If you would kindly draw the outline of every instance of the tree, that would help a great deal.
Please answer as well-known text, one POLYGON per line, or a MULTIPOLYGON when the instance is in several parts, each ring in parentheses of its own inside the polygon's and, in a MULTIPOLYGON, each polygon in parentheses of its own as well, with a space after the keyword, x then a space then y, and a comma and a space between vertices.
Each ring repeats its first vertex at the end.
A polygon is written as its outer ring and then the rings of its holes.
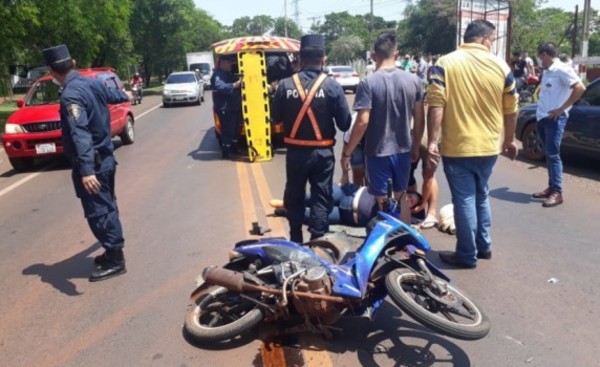
POLYGON ((279 17, 274 20, 274 25, 270 35, 277 36, 285 36, 285 32, 286 24, 287 22, 287 34, 289 38, 300 39, 303 33, 299 26, 292 20, 288 18, 287 20, 283 17, 279 17))
POLYGON ((364 50, 363 43, 359 36, 355 35, 345 35, 331 42, 331 46, 328 55, 328 57, 331 63, 345 63, 351 60, 358 58, 362 58, 363 50, 364 50))
POLYGON ((411 53, 423 52, 435 54, 444 54, 453 51, 456 47, 456 26, 457 22, 456 11, 456 0, 419 0, 418 3, 408 3, 404 11, 405 19, 399 22, 398 29, 399 45, 403 52, 413 52, 411 53))
POLYGON ((135 49, 140 55, 142 59, 144 76, 145 80, 150 80, 152 74, 158 74, 160 79, 165 75, 185 64, 185 50, 191 43, 189 39, 191 30, 198 30, 193 26, 194 16, 201 17, 207 13, 197 13, 192 0, 135 0, 130 25, 133 37, 135 49))
POLYGON ((272 28, 274 24, 274 20, 272 17, 265 15, 258 15, 251 18, 247 16, 235 19, 233 23, 231 28, 231 32, 233 37, 255 36, 260 36, 268 32, 272 28))

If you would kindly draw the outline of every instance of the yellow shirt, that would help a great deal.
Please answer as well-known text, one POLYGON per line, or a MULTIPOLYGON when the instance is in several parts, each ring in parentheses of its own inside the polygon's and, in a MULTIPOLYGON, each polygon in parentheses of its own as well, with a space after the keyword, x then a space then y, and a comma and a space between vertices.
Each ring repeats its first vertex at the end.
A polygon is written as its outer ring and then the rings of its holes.
POLYGON ((441 155, 451 157, 472 157, 496 155, 500 153, 500 141, 504 123, 503 115, 515 113, 518 109, 518 95, 515 88, 515 81, 509 66, 502 60, 491 54, 485 46, 473 43, 468 43, 460 46, 458 50, 440 58, 432 68, 431 79, 427 96, 429 106, 443 107, 441 155))

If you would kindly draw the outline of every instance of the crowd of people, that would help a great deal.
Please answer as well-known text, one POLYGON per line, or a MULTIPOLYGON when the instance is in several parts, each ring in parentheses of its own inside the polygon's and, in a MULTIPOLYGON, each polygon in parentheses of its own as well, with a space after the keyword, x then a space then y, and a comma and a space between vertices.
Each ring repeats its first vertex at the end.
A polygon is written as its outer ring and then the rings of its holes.
MULTIPOLYGON (((331 222, 362 226, 382 207, 387 194, 387 181, 392 178, 394 198, 400 203, 400 218, 409 224, 417 218, 425 228, 435 222, 438 191, 435 171, 441 161, 451 193, 456 234, 456 251, 440 254, 442 261, 462 268, 475 268, 478 260, 492 258, 491 220, 488 181, 500 153, 504 152, 512 159, 516 158, 515 128, 518 105, 516 70, 490 52, 496 36, 495 25, 485 20, 476 20, 469 24, 463 37, 464 42, 457 50, 428 63, 421 56, 416 64, 406 57, 397 67, 398 47, 395 32, 381 32, 374 44, 371 72, 359 83, 353 107, 356 117, 354 123, 342 86, 322 72, 325 61, 325 41, 321 35, 302 36, 298 62, 292 75, 277 82, 272 105, 273 120, 284 124, 286 148, 286 181, 283 202, 277 204, 289 221, 291 241, 304 242, 302 224, 307 221, 311 241, 327 234, 331 222), (335 161, 334 147, 337 130, 346 132, 339 166, 342 171, 341 187, 333 183, 335 161), (419 160, 423 163, 422 195, 417 193, 414 171, 419 160), (305 196, 307 182, 310 186, 310 197, 305 196), (351 168, 353 172, 353 184, 348 183, 351 168)), ((43 50, 45 61, 56 83, 62 86, 60 109, 65 153, 73 164, 73 184, 91 230, 105 251, 94 259, 97 266, 88 280, 100 281, 125 273, 124 240, 114 188, 116 167, 110 133, 109 104, 121 103, 130 99, 123 91, 106 87, 98 80, 80 77, 66 45, 60 45, 43 50)), ((531 196, 543 200, 543 207, 555 207, 563 202, 560 145, 570 107, 585 93, 585 87, 570 65, 560 61, 556 45, 542 42, 536 53, 544 72, 537 113, 537 128, 548 162, 548 188, 531 196)), ((241 111, 240 92, 242 81, 232 73, 232 58, 221 57, 211 83, 214 87, 214 111, 221 120, 223 156, 231 154, 237 140, 241 111)), ((526 54, 515 54, 514 61, 520 71, 530 72, 532 66, 526 54)))
MULTIPOLYGON (((303 143, 298 143, 293 136, 288 137, 287 180, 284 201, 277 204, 290 223, 292 240, 301 242, 300 223, 306 220, 312 240, 322 236, 331 222, 360 226, 384 204, 387 180, 392 179, 394 196, 400 203, 400 218, 408 224, 415 221, 414 213, 422 213, 421 229, 437 225, 438 184, 435 178, 436 167, 443 161, 444 173, 450 187, 457 240, 455 251, 439 253, 441 260, 458 267, 475 268, 478 260, 492 258, 491 219, 488 182, 499 154, 503 153, 515 160, 518 151, 515 139, 515 131, 518 108, 518 88, 526 75, 535 72, 532 61, 526 53, 516 52, 510 65, 490 53, 496 36, 495 26, 486 20, 476 20, 469 24, 463 37, 464 42, 455 52, 428 60, 419 55, 414 62, 408 54, 399 63, 396 35, 388 32, 380 34, 376 40, 365 78, 359 83, 353 108, 357 116, 351 124, 344 101, 337 97, 334 85, 323 95, 333 99, 328 108, 312 104, 320 82, 319 73, 308 74, 302 83, 287 83, 288 87, 311 92, 300 100, 287 98, 293 94, 281 92, 275 104, 286 115, 275 115, 286 124, 286 132, 297 132, 299 127, 303 128, 303 143), (335 124, 345 132, 340 166, 341 172, 340 188, 332 184, 333 135, 335 124), (423 162, 422 196, 417 194, 414 171, 419 160, 423 162), (305 114, 310 108, 331 113, 322 120, 305 114), (304 190, 307 182, 311 185, 310 199, 306 198, 304 190), (327 129, 327 137, 320 136, 319 128, 327 129), (351 169, 353 184, 348 184, 351 169)), ((538 58, 546 72, 538 109, 538 129, 548 157, 549 187, 531 197, 544 200, 543 207, 553 207, 562 203, 561 166, 558 152, 569 108, 581 95, 585 88, 572 69, 558 59, 556 47, 550 43, 542 43, 538 49, 538 58)), ((323 46, 320 40, 319 53, 308 65, 301 49, 301 71, 313 71, 323 64, 323 46)))

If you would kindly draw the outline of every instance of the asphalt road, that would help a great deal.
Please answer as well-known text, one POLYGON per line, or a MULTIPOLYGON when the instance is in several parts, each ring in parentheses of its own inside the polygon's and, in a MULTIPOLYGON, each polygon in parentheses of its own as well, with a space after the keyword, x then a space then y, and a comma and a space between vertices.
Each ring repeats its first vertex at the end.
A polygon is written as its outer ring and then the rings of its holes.
MULTIPOLYGON (((468 343, 432 333, 402 313, 390 302, 386 302, 373 321, 348 319, 341 324, 343 330, 332 341, 309 335, 270 341, 267 328, 234 343, 213 349, 202 349, 189 344, 182 336, 181 328, 195 278, 207 265, 224 263, 231 245, 247 237, 252 220, 272 229, 271 235, 286 235, 286 223, 280 218, 265 217, 268 198, 282 196, 285 178, 284 151, 277 151, 271 163, 222 162, 214 135, 209 93, 204 105, 162 109, 159 97, 149 96, 141 106, 136 106, 136 144, 117 148, 117 192, 126 241, 127 275, 92 284, 86 280, 93 268, 92 257, 101 252, 85 222, 80 204, 74 195, 68 167, 60 162, 43 162, 32 174, 11 171, 3 151, 0 157, 0 365, 9 367, 30 366, 280 366, 504 366, 577 367, 600 366, 599 264, 598 221, 600 214, 600 162, 569 158, 565 178, 565 205, 547 210, 529 199, 530 193, 543 189, 547 180, 544 165, 499 158, 490 186, 493 215, 493 261, 481 261, 476 270, 446 270, 451 279, 483 307, 492 322, 492 330, 486 339, 468 343)), ((425 232, 433 247, 429 257, 441 267, 436 251, 454 249, 454 237, 432 230, 425 232)), ((449 203, 449 192, 441 171, 441 204, 449 203)))

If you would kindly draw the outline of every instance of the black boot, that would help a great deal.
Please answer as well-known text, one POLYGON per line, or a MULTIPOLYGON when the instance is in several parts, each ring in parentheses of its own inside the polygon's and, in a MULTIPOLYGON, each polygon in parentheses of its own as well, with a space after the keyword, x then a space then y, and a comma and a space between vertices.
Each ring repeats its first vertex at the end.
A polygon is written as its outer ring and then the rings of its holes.
MULTIPOLYGON (((107 250, 104 255, 104 257, 102 260, 102 255, 97 257, 100 258, 98 262, 98 269, 91 274, 88 281, 92 282, 101 281, 107 279, 126 273, 125 261, 122 249, 115 250, 107 250)), ((96 257, 94 260, 96 263, 96 257)))
POLYGON ((230 159, 231 157, 231 146, 229 145, 223 145, 222 148, 222 158, 225 159, 230 159))
POLYGON ((108 261, 109 261, 107 251, 106 249, 103 253, 94 257, 94 264, 98 267, 102 266, 102 265, 108 261))

